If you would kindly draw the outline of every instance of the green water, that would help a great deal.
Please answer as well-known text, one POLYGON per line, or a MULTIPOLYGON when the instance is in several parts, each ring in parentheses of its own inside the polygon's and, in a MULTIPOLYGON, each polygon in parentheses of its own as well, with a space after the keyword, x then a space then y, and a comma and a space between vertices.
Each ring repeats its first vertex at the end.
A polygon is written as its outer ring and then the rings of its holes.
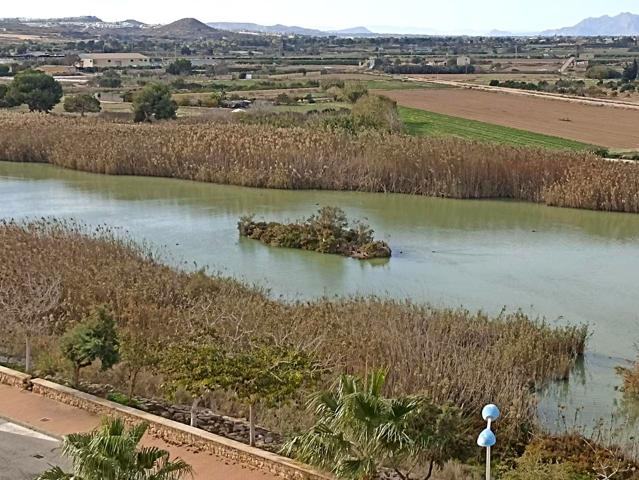
POLYGON ((162 248, 167 262, 187 269, 205 266, 212 270, 269 288, 273 296, 296 298, 341 295, 370 294, 403 298, 445 306, 461 306, 496 313, 503 308, 523 310, 554 323, 589 323, 592 331, 588 354, 569 384, 554 385, 543 393, 540 408, 541 418, 551 423, 557 419, 557 403, 566 404, 568 416, 579 409, 579 423, 590 424, 596 419, 626 412, 627 407, 616 390, 620 382, 613 368, 635 357, 635 343, 639 341, 639 215, 634 215, 551 208, 534 204, 498 201, 463 201, 396 195, 309 191, 303 192, 251 189, 165 179, 103 176, 64 170, 45 165, 28 165, 0 162, 0 218, 32 218, 47 216, 79 219, 90 224, 104 223, 127 230, 134 238, 147 240, 162 248), (350 217, 366 220, 375 229, 377 237, 386 240, 393 249, 393 258, 387 261, 363 262, 352 259, 309 252, 269 248, 255 241, 237 238, 236 224, 239 216, 253 212, 259 219, 292 220, 310 215, 321 205, 341 206, 350 217))

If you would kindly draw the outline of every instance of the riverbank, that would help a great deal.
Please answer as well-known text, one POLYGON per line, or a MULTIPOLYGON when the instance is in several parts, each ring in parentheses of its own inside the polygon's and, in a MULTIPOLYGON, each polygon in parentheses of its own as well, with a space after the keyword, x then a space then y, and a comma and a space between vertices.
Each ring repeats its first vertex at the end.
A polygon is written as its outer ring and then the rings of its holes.
POLYGON ((589 153, 522 148, 455 139, 419 138, 402 135, 368 133, 357 136, 295 128, 278 128, 220 122, 160 123, 152 125, 121 124, 98 120, 3 112, 0 116, 0 158, 17 162, 41 162, 84 171, 117 175, 157 176, 262 188, 331 190, 399 193, 465 199, 512 199, 543 203, 548 205, 623 212, 639 213, 639 165, 605 162, 589 153))
MULTIPOLYGON (((104 227, 91 233, 82 227, 48 221, 24 227, 8 223, 0 227, 0 239, 4 246, 4 260, 0 272, 9 278, 26 269, 39 274, 59 276, 64 292, 64 299, 54 313, 57 332, 76 321, 95 305, 108 303, 122 328, 134 325, 147 337, 157 339, 164 349, 180 338, 214 329, 219 338, 235 338, 240 331, 275 342, 286 341, 301 346, 330 366, 332 375, 343 371, 364 372, 373 365, 390 368, 389 389, 396 393, 425 393, 441 405, 451 402, 463 408, 470 418, 475 418, 477 409, 491 400, 499 403, 509 414, 503 421, 501 428, 502 441, 514 448, 526 442, 536 425, 536 402, 532 387, 540 387, 551 379, 566 378, 575 360, 585 349, 586 331, 581 327, 553 327, 516 312, 492 317, 459 309, 446 309, 375 298, 351 298, 293 303, 270 299, 261 291, 222 277, 209 277, 199 273, 182 273, 157 263, 149 252, 128 241, 120 240, 104 227), (486 375, 485 371, 502 372, 497 376, 486 375)), ((67 370, 57 351, 58 336, 42 335, 36 361, 39 367, 64 374, 67 370)), ((291 430, 304 416, 302 407, 272 413, 268 419, 273 424, 281 418, 291 430)), ((91 374, 104 383, 123 383, 123 370, 116 371, 110 379, 96 369, 91 374)), ((21 343, 15 336, 5 335, 2 348, 19 352, 21 343)), ((157 381, 148 380, 148 388, 157 388, 157 381)))

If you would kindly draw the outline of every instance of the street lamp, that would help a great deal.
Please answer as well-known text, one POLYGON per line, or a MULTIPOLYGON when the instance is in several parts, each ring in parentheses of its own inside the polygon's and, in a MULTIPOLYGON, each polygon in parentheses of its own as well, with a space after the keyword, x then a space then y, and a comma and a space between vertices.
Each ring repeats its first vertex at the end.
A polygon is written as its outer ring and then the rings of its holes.
POLYGON ((486 449, 486 480, 491 480, 491 449, 496 443, 496 439, 495 434, 491 431, 492 422, 497 420, 499 418, 500 414, 499 408, 495 405, 489 404, 482 409, 482 417, 487 423, 487 428, 480 433, 477 440, 477 444, 481 447, 486 449))

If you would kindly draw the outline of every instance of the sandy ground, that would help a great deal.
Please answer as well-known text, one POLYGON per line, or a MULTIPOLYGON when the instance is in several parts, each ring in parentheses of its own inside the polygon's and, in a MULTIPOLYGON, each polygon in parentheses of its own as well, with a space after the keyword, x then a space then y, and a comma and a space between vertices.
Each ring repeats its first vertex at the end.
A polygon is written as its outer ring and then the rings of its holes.
MULTIPOLYGON (((0 384, 0 416, 18 424, 23 425, 45 434, 60 437, 70 433, 90 431, 99 425, 100 419, 96 416, 85 411, 40 396, 26 391, 0 384)), ((274 480, 278 478, 268 473, 249 469, 245 467, 206 453, 194 452, 184 447, 170 445, 163 441, 147 435, 142 442, 145 446, 155 446, 169 451, 172 458, 178 457, 183 459, 194 468, 195 473, 193 479, 198 480, 274 480)))
POLYGON ((639 149, 639 110, 581 104, 581 103, 487 91, 450 88, 452 89, 434 89, 385 91, 385 95, 395 100, 401 105, 454 116, 556 136, 617 149, 639 149))

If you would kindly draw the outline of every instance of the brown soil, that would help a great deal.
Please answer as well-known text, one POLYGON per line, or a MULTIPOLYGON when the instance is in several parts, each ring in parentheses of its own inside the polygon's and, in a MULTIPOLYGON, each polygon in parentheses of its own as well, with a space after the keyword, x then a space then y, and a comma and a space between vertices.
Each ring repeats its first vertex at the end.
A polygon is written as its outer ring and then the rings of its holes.
POLYGON ((561 137, 616 149, 639 149, 639 110, 581 104, 577 102, 514 95, 503 93, 474 90, 449 88, 387 91, 382 93, 397 101, 400 105, 510 127, 561 137))

